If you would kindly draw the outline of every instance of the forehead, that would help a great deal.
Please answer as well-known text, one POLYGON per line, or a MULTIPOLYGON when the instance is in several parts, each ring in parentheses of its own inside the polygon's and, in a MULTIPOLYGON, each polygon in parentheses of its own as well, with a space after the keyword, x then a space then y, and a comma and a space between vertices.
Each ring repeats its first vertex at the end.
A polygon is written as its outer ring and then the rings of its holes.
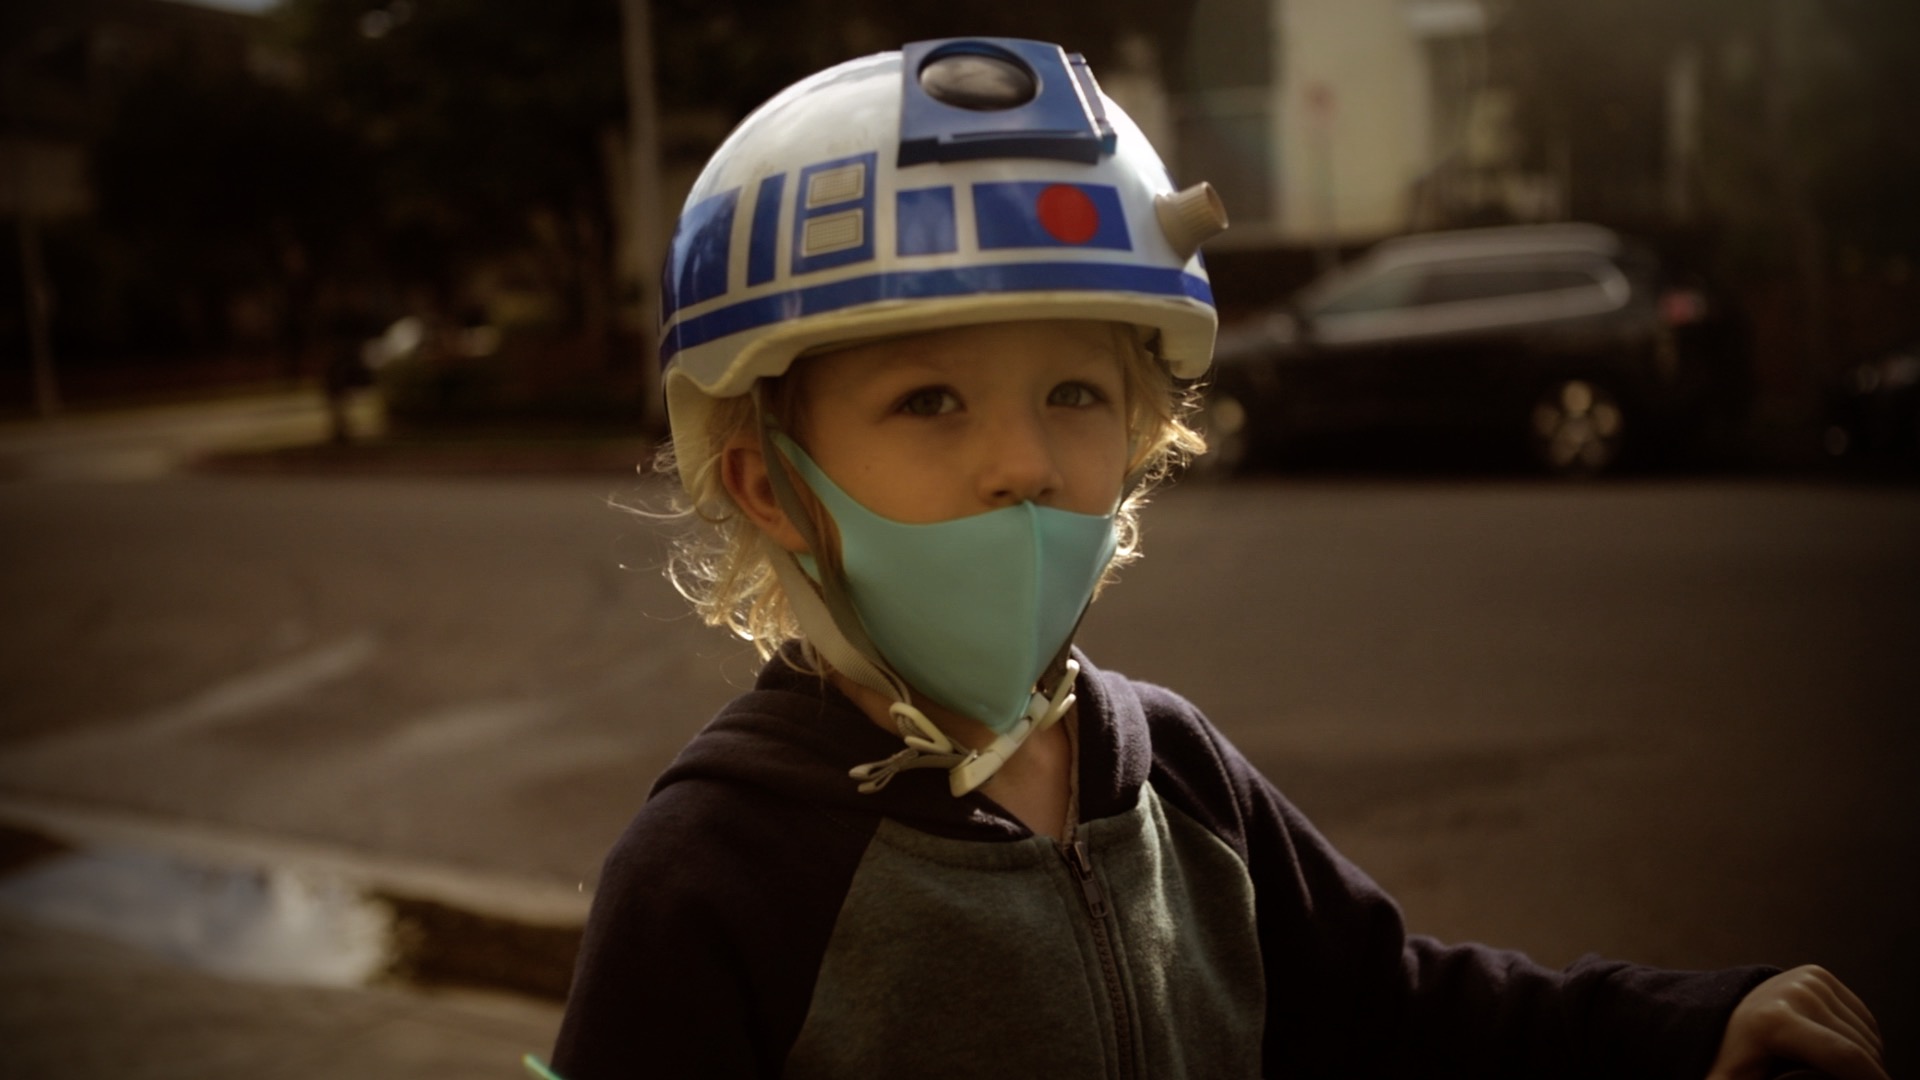
POLYGON ((1107 362, 1119 365, 1127 358, 1122 330, 1110 323, 1078 320, 1038 320, 982 324, 950 328, 857 344, 805 358, 797 366, 806 383, 852 384, 885 377, 896 372, 928 369, 953 372, 1107 362))

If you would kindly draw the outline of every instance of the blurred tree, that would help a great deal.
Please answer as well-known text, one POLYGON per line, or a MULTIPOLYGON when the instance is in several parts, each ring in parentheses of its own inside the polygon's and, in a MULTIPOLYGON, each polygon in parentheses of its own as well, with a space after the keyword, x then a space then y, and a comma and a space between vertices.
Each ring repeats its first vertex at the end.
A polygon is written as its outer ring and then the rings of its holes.
POLYGON ((193 345, 220 347, 226 327, 223 307, 228 297, 271 281, 277 290, 283 356, 290 374, 298 370, 314 328, 316 294, 321 282, 341 271, 356 237, 357 208, 366 202, 370 181, 353 138, 319 113, 306 98, 285 87, 262 82, 238 70, 163 66, 118 86, 110 126, 94 147, 93 176, 99 215, 113 264, 144 269, 122 287, 138 293, 160 283, 187 294, 193 345))
POLYGON ((360 0, 290 0, 275 16, 306 64, 308 91, 331 116, 360 133, 377 181, 367 215, 378 232, 385 267, 405 282, 425 287, 445 312, 459 307, 461 278, 481 260, 531 252, 539 286, 564 300, 564 320, 604 348, 614 302, 611 156, 624 110, 617 6, 604 0, 555 0, 534 6, 506 0, 392 0, 383 7, 360 0))
POLYGON ((1787 410, 1812 408, 1835 362, 1875 344, 1875 338, 1917 331, 1912 281, 1920 252, 1920 133, 1903 119, 1920 99, 1920 66, 1911 61, 1913 43, 1920 40, 1920 5, 1907 0, 1617 0, 1489 0, 1495 14, 1496 78, 1516 90, 1518 118, 1535 169, 1561 176, 1568 213, 1653 235, 1738 292, 1748 315, 1759 321, 1756 357, 1763 381, 1787 410), (1675 93, 1690 94, 1694 116, 1682 172, 1674 162, 1675 93), (1671 197, 1678 182, 1687 197, 1671 197))
MULTIPOLYGON (((330 123, 298 92, 289 58, 262 43, 260 18, 201 6, 140 0, 18 0, 0 7, 0 147, 8 161, 0 185, 24 176, 35 208, 14 226, 24 249, 43 245, 44 260, 22 257, 20 272, 40 275, 51 316, 41 333, 91 397, 183 384, 215 371, 257 379, 278 350, 288 371, 300 362, 318 284, 350 237, 357 162, 353 138, 330 123)), ((13 326, 11 281, 0 301, 0 335, 13 326)))
POLYGON ((1786 163, 1800 174, 1799 195, 1835 242, 1878 253, 1920 256, 1920 208, 1911 195, 1920 179, 1920 132, 1900 120, 1920 98, 1920 66, 1911 62, 1912 43, 1920 40, 1920 6, 1907 0, 1631 0, 1496 0, 1501 78, 1519 90, 1520 116, 1537 167, 1571 169, 1571 216, 1645 218, 1665 164, 1669 76, 1676 56, 1691 52, 1699 59, 1701 121, 1699 167, 1708 216, 1721 226, 1764 234, 1739 242, 1748 259, 1770 248, 1775 265, 1787 259, 1777 173, 1786 163))
POLYGON ((1492 0, 1494 80, 1516 90, 1517 119, 1532 168, 1558 176, 1569 216, 1607 220, 1646 217, 1658 206, 1666 122, 1664 92, 1674 55, 1692 47, 1714 9, 1726 6, 1726 0, 1702 0, 1684 5, 1647 0, 1617 0, 1604 4, 1557 0, 1492 0))
POLYGON ((1089 56, 1097 71, 1115 56, 1118 43, 1127 34, 1143 34, 1159 42, 1163 56, 1180 54, 1192 13, 1188 6, 1135 0, 1073 0, 1044 4, 1010 5, 998 0, 658 0, 654 4, 662 101, 667 108, 722 107, 735 118, 800 77, 849 57, 895 48, 909 41, 964 35, 1010 36, 1052 41, 1089 56))
POLYGON ((1920 64, 1915 63, 1914 50, 1920 43, 1920 5, 1908 0, 1824 0, 1818 7, 1833 36, 1810 72, 1803 105, 1793 119, 1796 142, 1818 155, 1810 165, 1810 193, 1820 217, 1839 244, 1876 254, 1902 256, 1911 263, 1920 263, 1920 131, 1910 118, 1920 98, 1920 64))

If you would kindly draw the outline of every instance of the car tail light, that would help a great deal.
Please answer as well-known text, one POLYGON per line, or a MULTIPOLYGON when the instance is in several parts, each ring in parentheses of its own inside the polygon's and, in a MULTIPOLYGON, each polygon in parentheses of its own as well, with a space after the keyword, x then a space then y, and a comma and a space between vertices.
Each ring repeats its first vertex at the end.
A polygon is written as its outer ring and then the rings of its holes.
POLYGON ((1659 298, 1659 308, 1663 321, 1670 327, 1686 326, 1703 320, 1707 314, 1707 301, 1703 293, 1693 289, 1677 288, 1665 291, 1659 298))

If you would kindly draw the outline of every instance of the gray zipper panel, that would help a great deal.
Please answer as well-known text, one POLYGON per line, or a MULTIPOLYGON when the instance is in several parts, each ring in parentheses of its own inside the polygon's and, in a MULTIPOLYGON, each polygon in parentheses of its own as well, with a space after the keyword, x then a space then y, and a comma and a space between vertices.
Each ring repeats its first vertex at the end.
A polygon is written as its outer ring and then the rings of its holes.
POLYGON ((971 842, 933 837, 887 821, 878 830, 849 889, 820 970, 804 1027, 788 1059, 786 1075, 796 1077, 919 1075, 950 1077, 1254 1077, 1258 1072, 1265 999, 1250 880, 1228 846, 1144 789, 1136 806, 1126 813, 1082 825, 1078 832, 1107 912, 1097 919, 1083 879, 1053 841, 971 842))

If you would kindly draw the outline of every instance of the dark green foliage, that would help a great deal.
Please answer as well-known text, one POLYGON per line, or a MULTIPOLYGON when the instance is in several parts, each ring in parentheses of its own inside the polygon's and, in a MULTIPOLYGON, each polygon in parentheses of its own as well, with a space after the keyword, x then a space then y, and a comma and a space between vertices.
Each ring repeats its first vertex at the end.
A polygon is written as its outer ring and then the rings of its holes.
POLYGON ((150 73, 125 87, 107 132, 94 150, 93 175, 101 222, 151 258, 165 260, 171 271, 223 286, 280 276, 336 253, 371 188, 354 135, 329 122, 309 100, 281 87, 261 84, 237 73, 168 71, 150 73))
POLYGON ((1678 52, 1690 50, 1699 62, 1701 100, 1699 169, 1705 214, 1747 266, 1785 264, 1791 214, 1811 214, 1835 248, 1920 259, 1920 130, 1906 119, 1920 100, 1920 67, 1912 55, 1920 36, 1920 6, 1905 0, 1610 0, 1502 0, 1495 30, 1501 78, 1517 88, 1522 120, 1538 167, 1558 145, 1568 149, 1575 175, 1573 217, 1607 217, 1619 193, 1643 194, 1664 168, 1667 66, 1678 52))
POLYGON ((374 198, 361 208, 361 221, 377 237, 388 271, 445 295, 473 259, 536 247, 550 251, 555 288, 571 294, 575 313, 584 305, 579 289, 608 289, 613 242, 607 152, 625 117, 618 7, 607 0, 559 0, 533 5, 502 0, 434 0, 377 7, 360 0, 291 0, 278 15, 283 35, 305 61, 308 95, 358 133, 376 179, 374 198))

